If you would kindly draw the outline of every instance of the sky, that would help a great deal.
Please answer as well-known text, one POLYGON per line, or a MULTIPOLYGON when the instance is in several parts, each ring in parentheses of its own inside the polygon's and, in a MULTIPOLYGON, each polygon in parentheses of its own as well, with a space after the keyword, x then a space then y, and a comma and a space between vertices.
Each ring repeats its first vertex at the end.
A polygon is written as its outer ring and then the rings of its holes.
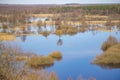
POLYGON ((89 4, 92 3, 90 4, 97 3, 119 3, 120 5, 120 0, 0 0, 0 4, 60 4, 73 3, 87 4, 89 4))

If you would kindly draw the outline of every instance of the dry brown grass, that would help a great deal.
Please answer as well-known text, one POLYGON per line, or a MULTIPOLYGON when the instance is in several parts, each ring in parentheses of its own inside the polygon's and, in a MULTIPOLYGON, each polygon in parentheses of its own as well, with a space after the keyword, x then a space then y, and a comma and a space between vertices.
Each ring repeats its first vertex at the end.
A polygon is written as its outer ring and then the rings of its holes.
MULTIPOLYGON (((87 24, 91 25, 100 24, 106 24, 108 22, 105 20, 100 20, 102 21, 97 20, 93 20, 89 21, 85 20, 84 22, 87 24)), ((71 24, 74 25, 72 24, 77 25, 82 25, 83 22, 77 21, 72 22, 74 21, 66 21, 67 24, 71 24)), ((111 23, 116 24, 120 23, 120 21, 118 20, 111 20, 111 23)))
POLYGON ((70 34, 76 34, 78 31, 79 30, 75 27, 71 27, 67 29, 67 33, 70 34))
POLYGON ((47 56, 32 56, 32 57, 28 59, 26 63, 30 66, 34 68, 36 68, 47 65, 51 65, 54 64, 54 61, 51 57, 47 56))
POLYGON ((28 57, 26 56, 16 56, 15 59, 16 57, 16 61, 24 61, 28 59, 28 57))
POLYGON ((4 33, 0 33, 0 41, 11 41, 15 40, 15 36, 11 34, 4 33))
POLYGON ((104 64, 106 65, 109 64, 107 65, 112 64, 116 65, 114 64, 118 65, 119 64, 120 66, 120 43, 118 44, 117 44, 111 47, 103 53, 101 55, 97 56, 95 60, 92 62, 99 65, 103 65, 104 64))
POLYGON ((117 39, 115 37, 111 36, 109 36, 107 40, 103 43, 101 48, 104 52, 105 51, 112 46, 118 43, 117 39))
MULTIPOLYGON (((16 45, 12 45, 8 43, 4 44, 6 43, 2 44, 1 43, 0 54, 0 75, 4 76, 5 80, 20 80, 20 77, 23 71, 24 70, 18 71, 19 68, 20 70, 20 66, 21 64, 20 63, 18 64, 15 59, 15 56, 18 55, 19 55, 23 53, 22 49, 16 45)), ((0 79, 1 80, 1 76, 0 79)))
POLYGON ((53 72, 53 71, 49 73, 44 71, 39 72, 38 73, 34 72, 28 73, 28 74, 24 76, 22 80, 58 80, 58 78, 55 72, 53 72))
POLYGON ((39 17, 53 17, 55 15, 53 14, 33 14, 30 16, 39 17))
POLYGON ((90 17, 95 18, 108 18, 108 16, 104 16, 98 15, 87 15, 84 17, 88 18, 92 18, 90 17))
POLYGON ((63 33, 63 31, 61 30, 56 30, 55 33, 57 35, 62 35, 63 33))
POLYGON ((47 56, 33 56, 32 54, 31 58, 29 58, 23 55, 22 53, 25 53, 20 49, 22 48, 12 45, 11 45, 8 43, 4 44, 0 44, 0 80, 58 80, 58 78, 55 72, 49 72, 51 73, 35 70, 31 70, 31 68, 30 68, 23 63, 23 61, 21 62, 21 60, 25 60, 27 59, 27 63, 29 63, 31 65, 38 66, 40 65, 53 64, 53 59, 51 57, 47 56), (20 61, 16 61, 16 59, 20 60, 20 61))
POLYGON ((62 53, 58 51, 53 51, 55 52, 52 52, 48 55, 51 56, 53 58, 62 58, 62 53))
POLYGON ((50 35, 50 32, 48 31, 43 31, 41 32, 40 33, 40 34, 46 37, 50 35))

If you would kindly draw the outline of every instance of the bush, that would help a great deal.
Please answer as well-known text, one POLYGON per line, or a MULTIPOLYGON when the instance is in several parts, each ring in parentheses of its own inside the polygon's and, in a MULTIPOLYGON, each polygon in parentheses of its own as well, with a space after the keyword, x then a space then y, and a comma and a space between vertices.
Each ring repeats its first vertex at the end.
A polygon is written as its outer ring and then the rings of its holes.
POLYGON ((51 57, 47 56, 32 56, 32 57, 28 59, 26 63, 30 66, 36 68, 47 65, 51 65, 54 64, 54 61, 51 57))
POLYGON ((45 37, 49 36, 50 34, 50 32, 48 31, 43 31, 39 33, 45 37))
POLYGON ((26 64, 24 64, 25 61, 23 60, 26 60, 26 63, 30 65, 30 66, 39 67, 41 65, 46 65, 53 64, 54 62, 54 60, 49 56, 38 56, 32 55, 28 56, 31 58, 29 58, 25 55, 23 55, 24 52, 22 51, 20 47, 17 47, 13 45, 0 43, 0 48, 1 46, 0 51, 0 80, 58 80, 57 75, 56 77, 56 73, 52 72, 48 73, 49 72, 44 72, 40 70, 36 71, 34 69, 30 69, 27 65, 26 67, 26 64), (21 62, 22 59, 24 62, 21 62))
POLYGON ((1 45, 0 54, 0 80, 21 80, 19 76, 21 76, 23 71, 22 66, 20 62, 17 63, 15 59, 16 56, 19 55, 23 54, 24 53, 20 47, 6 43, 5 45, 5 43, 1 43, 2 47, 1 45))
POLYGON ((111 36, 109 36, 107 40, 103 43, 101 48, 104 52, 105 51, 112 46, 118 43, 117 39, 115 37, 111 36))
POLYGON ((38 25, 39 27, 43 25, 42 21, 40 19, 37 23, 37 27, 38 25))
POLYGON ((56 30, 55 33, 57 35, 62 35, 63 33, 63 31, 61 30, 56 30))
POLYGON ((68 28, 66 33, 70 35, 74 35, 78 33, 78 29, 75 27, 70 27, 69 30, 68 28))
POLYGON ((113 46, 108 49, 103 53, 101 55, 97 56, 95 60, 93 60, 93 63, 100 65, 108 65, 106 66, 110 65, 108 66, 114 66, 115 68, 115 66, 120 67, 120 47, 120 43, 118 44, 117 44, 113 46), (119 66, 118 66, 118 65, 119 65, 119 66))
POLYGON ((24 61, 28 59, 28 57, 26 56, 16 56, 15 59, 16 57, 16 61, 24 61))

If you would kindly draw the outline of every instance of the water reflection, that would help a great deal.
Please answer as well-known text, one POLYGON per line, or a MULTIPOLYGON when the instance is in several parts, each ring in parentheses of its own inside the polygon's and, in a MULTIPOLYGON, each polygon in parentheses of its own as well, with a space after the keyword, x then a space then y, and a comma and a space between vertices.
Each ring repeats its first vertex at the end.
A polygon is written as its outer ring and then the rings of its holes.
MULTIPOLYGON (((65 24, 66 25, 60 25, 60 27, 57 27, 57 25, 47 25, 46 23, 46 26, 42 25, 43 26, 39 26, 32 24, 28 24, 23 26, 17 27, 13 27, 11 28, 8 26, 9 27, 4 29, 7 31, 3 31, 3 29, 1 26, 0 33, 0 39, 2 40, 3 38, 1 38, 4 32, 4 36, 5 38, 6 35, 6 39, 3 40, 7 40, 15 40, 12 42, 16 42, 16 37, 18 41, 20 39, 22 40, 18 42, 25 50, 32 50, 37 52, 46 54, 47 53, 53 50, 59 50, 65 53, 63 55, 62 62, 61 60, 60 64, 54 63, 56 64, 47 65, 36 67, 36 69, 41 69, 54 70, 58 71, 58 74, 62 75, 62 76, 65 80, 64 74, 66 76, 70 75, 69 74, 73 75, 77 75, 81 74, 86 75, 92 75, 90 74, 86 74, 89 70, 91 74, 92 72, 95 76, 97 75, 95 71, 101 71, 100 74, 101 76, 106 75, 102 73, 106 72, 109 74, 110 73, 106 71, 100 68, 100 69, 89 64, 91 56, 95 56, 96 54, 100 52, 99 47, 101 44, 103 40, 104 42, 105 37, 111 34, 115 35, 114 32, 119 33, 119 31, 118 26, 114 25, 113 28, 105 28, 108 26, 97 24, 99 25, 95 25, 87 26, 83 27, 82 25, 76 25, 78 26, 65 24), (7 38, 8 34, 10 37, 10 35, 14 36, 15 39, 12 39, 12 37, 7 38), (94 54, 87 53, 92 50, 94 54), (61 70, 63 70, 67 71, 63 74, 63 71, 61 70), (73 69, 73 64, 76 67, 73 69), (93 69, 93 73, 91 70, 89 69, 93 69), (73 74, 73 70, 76 71, 73 74), (62 47, 57 47, 57 46, 61 46, 62 47), (20 42, 23 41, 24 43, 20 42), (94 37, 92 36, 95 35, 94 37), (41 43, 40 45, 38 44, 41 43), (45 36, 45 40, 44 38, 45 36), (90 43, 89 41, 90 39, 90 43), (41 37, 42 36, 44 37, 41 37), (28 39, 30 40, 27 40, 28 39), (63 45, 64 44, 66 45, 63 45)), ((113 75, 114 77, 117 73, 113 75)), ((62 59, 58 59, 58 61, 60 60, 62 59)), ((112 75, 111 73, 110 76, 112 75)), ((31 68, 33 68, 32 66, 31 68)), ((74 77, 75 79, 75 76, 74 77)))
POLYGON ((119 28, 118 26, 114 26, 108 27, 107 26, 98 24, 99 25, 88 26, 84 27, 80 26, 76 25, 78 26, 72 25, 67 25, 69 24, 61 25, 63 24, 59 25, 52 25, 52 26, 45 24, 43 26, 31 25, 33 24, 29 25, 28 25, 21 27, 23 26, 19 27, 12 27, 12 28, 6 24, 7 25, 2 25, 0 31, 1 35, 3 33, 7 33, 7 35, 12 34, 10 35, 15 35, 15 37, 19 37, 18 36, 22 38, 20 39, 24 42, 26 41, 27 37, 27 36, 32 35, 41 35, 47 38, 50 34, 53 34, 58 36, 59 38, 57 42, 57 45, 60 46, 64 43, 63 42, 61 38, 62 35, 68 35, 72 36, 78 33, 82 33, 88 31, 92 31, 93 35, 97 34, 99 32, 97 31, 110 32, 114 32, 118 33, 119 32, 119 28))
POLYGON ((59 38, 57 42, 57 45, 60 46, 63 44, 63 39, 62 41, 61 36, 59 36, 59 38))
POLYGON ((63 43, 62 39, 59 39, 57 43, 58 46, 61 46, 63 43))
POLYGON ((120 64, 96 64, 102 68, 107 69, 119 69, 120 68, 120 64))
POLYGON ((22 35, 21 37, 21 41, 24 42, 26 41, 27 36, 26 35, 22 35))

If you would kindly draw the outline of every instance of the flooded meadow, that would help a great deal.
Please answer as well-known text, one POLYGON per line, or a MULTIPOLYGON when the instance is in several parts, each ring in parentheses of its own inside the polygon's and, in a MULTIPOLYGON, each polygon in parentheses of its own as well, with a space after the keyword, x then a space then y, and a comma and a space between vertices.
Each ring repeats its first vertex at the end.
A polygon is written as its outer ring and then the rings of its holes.
MULTIPOLYGON (((0 62, 1 60, 0 67, 0 76, 2 80, 57 80, 120 80, 120 63, 118 59, 119 59, 119 55, 118 55, 120 47, 118 46, 112 47, 116 50, 113 50, 111 46, 117 44, 119 44, 120 40, 120 18, 116 17, 115 16, 115 15, 95 15, 83 14, 78 17, 80 18, 74 17, 76 15, 72 15, 68 13, 64 14, 65 13, 61 14, 30 14, 29 16, 25 17, 20 14, 19 16, 7 15, 8 16, 1 14, 0 17, 1 17, 0 24, 0 62), (116 54, 115 59, 116 63, 112 63, 112 59, 111 60, 104 58, 104 59, 98 56, 104 53, 110 55, 108 54, 113 51, 116 54), (103 48, 103 44, 107 39, 110 45, 105 44, 103 48), (106 52, 107 50, 110 46, 111 51, 110 52, 106 52), (95 58, 99 58, 101 61, 100 61, 95 58), (15 71, 14 74, 12 74, 12 71, 15 71), (105 52, 103 49, 104 47, 106 50, 105 52), (5 77, 6 74, 10 76, 5 77), (70 17, 66 16, 69 14, 70 17), (105 59, 106 61, 101 62, 105 59), (112 36, 111 38, 110 40, 110 36, 112 36), (5 72, 5 70, 7 71, 9 72, 5 72)), ((120 14, 115 14, 118 16, 120 17, 120 14)), ((113 54, 110 58, 114 58, 113 54)))

